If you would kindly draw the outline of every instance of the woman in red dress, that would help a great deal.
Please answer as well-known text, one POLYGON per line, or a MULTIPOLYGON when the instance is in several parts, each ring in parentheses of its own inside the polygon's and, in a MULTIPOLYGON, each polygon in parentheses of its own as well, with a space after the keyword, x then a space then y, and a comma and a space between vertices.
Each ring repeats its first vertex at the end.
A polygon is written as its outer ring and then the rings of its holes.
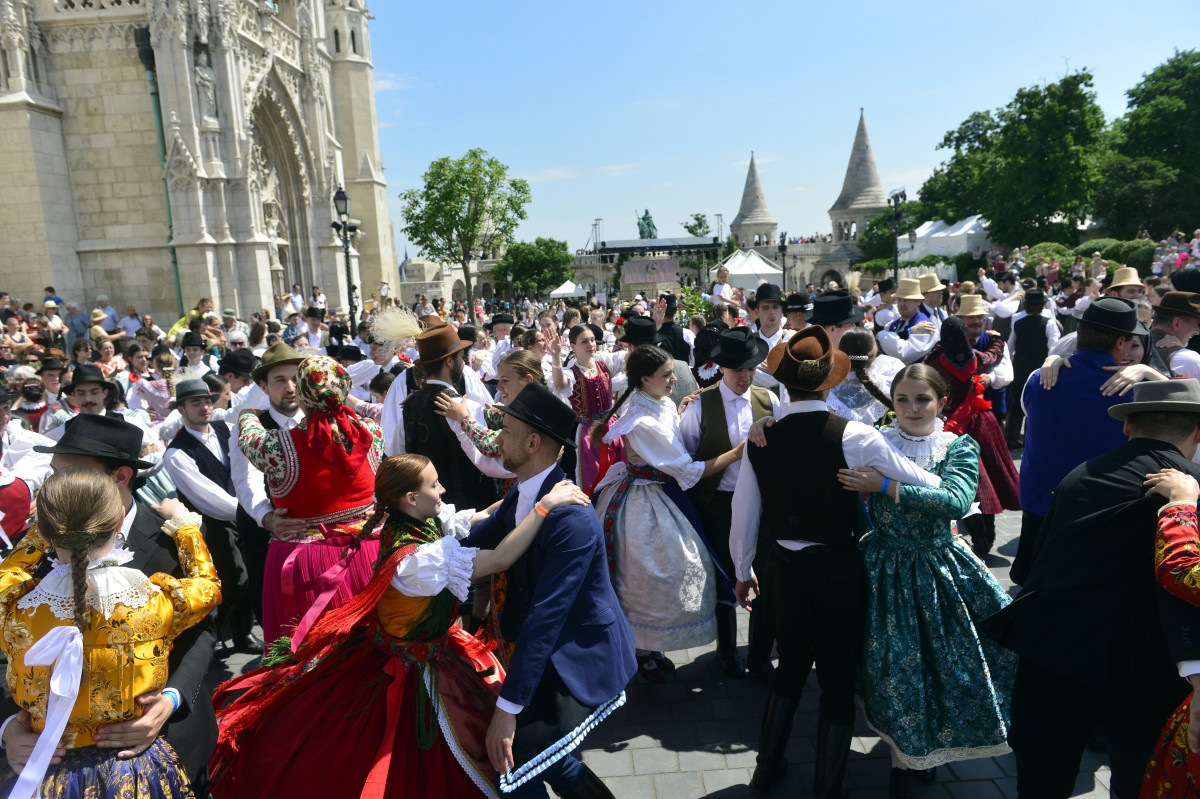
POLYGON ((369 585, 350 603, 321 617, 294 657, 227 682, 215 692, 221 736, 211 764, 213 794, 217 799, 301 796, 346 798, 496 796, 494 768, 490 767, 484 740, 505 671, 488 644, 465 633, 458 622, 458 607, 472 580, 508 567, 531 545, 547 512, 564 504, 587 504, 586 495, 566 480, 546 495, 494 551, 462 547, 458 540, 481 515, 443 505, 436 470, 425 456, 404 454, 387 459, 380 468, 375 486, 379 501, 366 529, 373 529, 383 518, 381 560, 369 585))
POLYGON ((265 474, 273 505, 287 509, 289 517, 308 521, 307 532, 290 541, 272 540, 269 545, 263 583, 263 632, 269 645, 295 630, 300 639, 324 609, 334 608, 348 601, 369 582, 380 547, 377 535, 359 536, 374 501, 375 473, 383 456, 382 434, 377 422, 361 418, 344 403, 352 385, 346 370, 333 358, 315 355, 301 362, 297 374, 297 394, 306 418, 292 430, 266 430, 254 411, 242 412, 237 443, 250 462, 265 474))

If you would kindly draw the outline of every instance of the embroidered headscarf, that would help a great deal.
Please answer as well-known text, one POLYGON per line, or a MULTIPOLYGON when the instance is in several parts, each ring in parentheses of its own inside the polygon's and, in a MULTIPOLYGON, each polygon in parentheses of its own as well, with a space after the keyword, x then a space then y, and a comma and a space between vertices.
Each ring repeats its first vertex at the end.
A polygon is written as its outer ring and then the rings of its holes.
POLYGON ((371 432, 363 425, 357 414, 344 403, 351 386, 351 380, 345 369, 334 358, 319 355, 306 358, 299 366, 297 376, 299 400, 306 410, 306 437, 309 447, 337 467, 351 473, 357 470, 365 460, 373 443, 371 432))

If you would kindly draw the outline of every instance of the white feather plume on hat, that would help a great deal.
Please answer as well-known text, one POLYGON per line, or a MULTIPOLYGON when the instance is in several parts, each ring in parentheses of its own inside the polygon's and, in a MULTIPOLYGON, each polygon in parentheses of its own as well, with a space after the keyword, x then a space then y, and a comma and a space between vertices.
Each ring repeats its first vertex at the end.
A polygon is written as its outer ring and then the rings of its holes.
POLYGON ((423 329, 421 323, 413 313, 406 308, 393 306, 385 309, 379 313, 371 325, 370 336, 378 343, 396 352, 403 350, 423 329))

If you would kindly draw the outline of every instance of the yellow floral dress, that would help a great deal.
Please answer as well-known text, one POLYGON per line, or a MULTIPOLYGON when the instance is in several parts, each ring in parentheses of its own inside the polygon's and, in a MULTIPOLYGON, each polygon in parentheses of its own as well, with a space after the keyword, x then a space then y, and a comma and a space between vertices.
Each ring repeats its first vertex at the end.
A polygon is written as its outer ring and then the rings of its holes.
MULTIPOLYGON (((165 524, 163 530, 174 537, 185 578, 159 573, 149 576, 121 565, 133 556, 122 548, 88 565, 88 624, 82 636, 82 673, 62 738, 69 755, 59 764, 49 767, 41 784, 43 796, 52 797, 94 788, 77 784, 84 769, 102 782, 107 774, 112 783, 99 789, 97 796, 166 797, 191 796, 187 778, 170 746, 161 737, 140 757, 118 761, 115 749, 99 750, 93 745, 98 728, 142 716, 136 697, 167 685, 169 655, 178 635, 203 619, 221 600, 220 583, 198 526, 199 516, 189 513, 165 524)), ((47 554, 47 542, 32 528, 0 566, 0 645, 8 656, 8 685, 15 702, 30 713, 32 730, 41 733, 46 726, 51 675, 59 666, 27 664, 26 657, 35 644, 61 627, 74 627, 70 566, 56 563, 48 575, 40 579, 34 576, 47 554)), ((0 791, 17 778, 10 770, 0 778, 0 791)))

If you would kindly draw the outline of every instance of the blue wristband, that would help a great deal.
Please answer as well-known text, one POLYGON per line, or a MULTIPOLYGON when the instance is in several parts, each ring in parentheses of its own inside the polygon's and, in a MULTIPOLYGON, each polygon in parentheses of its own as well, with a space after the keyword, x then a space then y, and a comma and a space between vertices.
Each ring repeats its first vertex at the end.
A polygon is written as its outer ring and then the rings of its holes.
POLYGON ((177 689, 171 688, 167 688, 162 691, 162 694, 171 700, 173 706, 172 715, 179 710, 181 702, 181 697, 177 689))
POLYGON ((887 494, 891 483, 891 478, 884 476, 881 489, 881 493, 887 494))

